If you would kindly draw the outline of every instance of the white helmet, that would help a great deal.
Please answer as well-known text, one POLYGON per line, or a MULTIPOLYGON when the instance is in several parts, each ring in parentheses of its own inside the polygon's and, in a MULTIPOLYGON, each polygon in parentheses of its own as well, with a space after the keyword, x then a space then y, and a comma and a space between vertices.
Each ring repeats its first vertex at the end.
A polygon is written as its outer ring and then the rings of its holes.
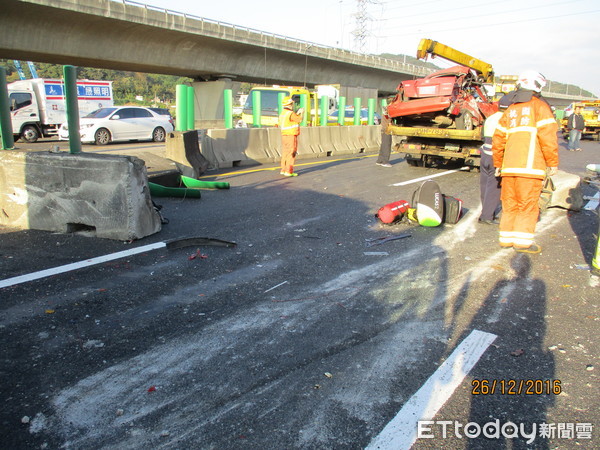
POLYGON ((545 77, 540 73, 533 70, 526 70, 519 75, 516 85, 524 89, 531 90, 536 92, 540 92, 545 87, 547 82, 545 77))

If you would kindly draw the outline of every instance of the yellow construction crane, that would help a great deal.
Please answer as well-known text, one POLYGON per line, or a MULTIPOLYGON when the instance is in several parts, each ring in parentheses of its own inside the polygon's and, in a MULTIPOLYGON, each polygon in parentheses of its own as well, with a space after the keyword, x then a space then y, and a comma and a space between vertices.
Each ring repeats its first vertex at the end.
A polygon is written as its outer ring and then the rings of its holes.
POLYGON ((427 39, 422 39, 419 44, 417 52, 417 59, 427 59, 427 55, 438 56, 461 65, 468 67, 476 71, 478 75, 482 78, 484 82, 493 83, 494 79, 494 74, 492 65, 476 58, 433 40, 427 39))

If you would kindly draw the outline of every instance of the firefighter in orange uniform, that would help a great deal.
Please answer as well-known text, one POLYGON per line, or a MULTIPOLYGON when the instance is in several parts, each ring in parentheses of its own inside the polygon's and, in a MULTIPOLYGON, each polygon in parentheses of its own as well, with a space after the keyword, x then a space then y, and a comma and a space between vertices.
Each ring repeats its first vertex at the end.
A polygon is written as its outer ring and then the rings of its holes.
POLYGON ((506 94, 511 104, 500 120, 493 137, 492 148, 494 165, 497 175, 502 177, 501 199, 502 203, 502 215, 499 228, 499 242, 502 247, 513 247, 517 252, 532 253, 541 253, 541 247, 534 242, 535 227, 539 216, 538 200, 540 196, 544 178, 556 174, 558 167, 558 142, 557 135, 558 127, 550 107, 545 100, 541 99, 540 92, 546 84, 546 78, 536 71, 526 71, 519 76, 516 90, 506 94))
POLYGON ((293 110, 294 103, 292 97, 286 97, 283 102, 284 109, 282 113, 279 117, 279 126, 281 130, 282 138, 281 161, 281 170, 280 174, 290 178, 299 175, 294 172, 294 165, 297 152, 298 142, 298 136, 300 132, 300 124, 302 120, 303 111, 301 107, 296 114, 293 110))

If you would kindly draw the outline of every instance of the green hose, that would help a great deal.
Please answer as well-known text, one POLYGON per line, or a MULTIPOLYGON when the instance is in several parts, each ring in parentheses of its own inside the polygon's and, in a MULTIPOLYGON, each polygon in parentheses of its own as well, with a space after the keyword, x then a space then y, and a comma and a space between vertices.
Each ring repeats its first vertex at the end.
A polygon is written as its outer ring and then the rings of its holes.
POLYGON ((149 182, 148 183, 151 195, 159 197, 169 197, 192 198, 200 198, 201 194, 199 190, 194 189, 167 187, 155 183, 149 182))
POLYGON ((203 181, 182 175, 181 179, 184 185, 188 188, 194 188, 198 189, 198 188, 221 189, 229 189, 231 185, 227 182, 219 182, 203 181))

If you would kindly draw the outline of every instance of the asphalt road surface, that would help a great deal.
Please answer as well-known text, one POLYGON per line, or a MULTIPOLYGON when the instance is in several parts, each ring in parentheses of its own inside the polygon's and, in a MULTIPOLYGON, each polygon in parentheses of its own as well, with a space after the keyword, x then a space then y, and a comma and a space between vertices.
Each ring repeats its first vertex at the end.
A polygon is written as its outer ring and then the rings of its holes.
MULTIPOLYGON (((237 243, 236 247, 194 246, 177 249, 155 248, 96 265, 0 288, 0 366, 1 436, 2 448, 94 448, 301 449, 424 448, 475 449, 600 447, 599 281, 588 272, 599 229, 597 211, 570 212, 552 207, 540 218, 536 240, 544 249, 538 256, 498 248, 496 226, 477 224, 479 204, 478 172, 410 168, 399 155, 392 155, 393 168, 376 167, 374 154, 352 157, 297 161, 298 178, 282 178, 275 164, 210 172, 208 179, 230 182, 231 190, 203 190, 201 199, 155 198, 169 222, 158 234, 133 242, 105 240, 82 235, 0 229, 0 281, 180 237, 209 237, 237 243), (404 223, 390 226, 379 224, 373 213, 387 202, 410 199, 420 177, 434 176, 444 193, 463 199, 466 213, 457 225, 426 228, 404 223), (407 234, 411 236, 368 246, 370 239, 407 234)), ((586 163, 600 163, 600 143, 583 140, 581 152, 560 151, 561 169, 584 176, 586 163)), ((94 148, 100 151, 156 146, 152 142, 94 148)), ((592 197, 598 190, 584 183, 584 195, 592 197)))

